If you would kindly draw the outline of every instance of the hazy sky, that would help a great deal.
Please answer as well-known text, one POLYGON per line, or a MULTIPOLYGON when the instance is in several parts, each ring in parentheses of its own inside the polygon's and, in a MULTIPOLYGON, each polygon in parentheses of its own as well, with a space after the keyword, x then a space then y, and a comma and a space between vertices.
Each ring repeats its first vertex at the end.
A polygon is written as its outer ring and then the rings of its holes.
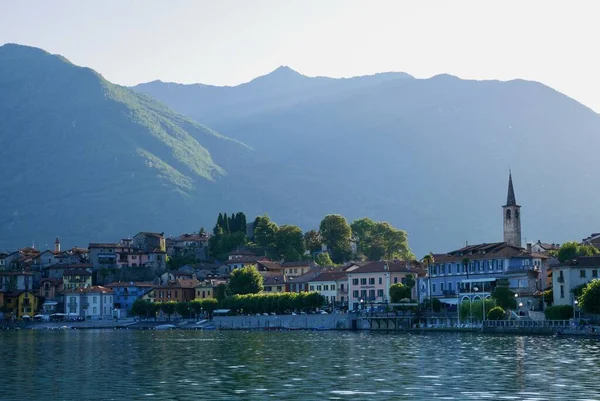
POLYGON ((112 82, 128 85, 157 79, 187 83, 198 82, 221 85, 241 83, 268 72, 280 65, 287 65, 306 75, 353 76, 385 71, 404 71, 419 77, 428 77, 440 73, 449 73, 464 78, 505 80, 519 78, 541 81, 600 112, 600 1, 448 1, 381 1, 325 0, 155 1, 102 0, 98 1, 0 1, 0 43, 12 42, 40 47, 50 52, 62 54, 74 63, 94 68, 112 82))

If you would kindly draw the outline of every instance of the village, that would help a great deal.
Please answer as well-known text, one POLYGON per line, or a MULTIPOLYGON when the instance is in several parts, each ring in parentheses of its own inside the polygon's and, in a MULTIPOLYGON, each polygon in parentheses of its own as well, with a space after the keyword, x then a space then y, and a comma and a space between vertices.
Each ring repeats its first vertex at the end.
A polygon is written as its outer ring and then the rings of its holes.
POLYGON ((463 321, 484 323, 491 309, 501 307, 503 311, 502 319, 521 321, 567 320, 582 315, 577 301, 584 287, 599 276, 600 256, 594 254, 600 243, 600 234, 592 234, 578 243, 560 244, 537 242, 521 247, 520 207, 517 203, 511 177, 503 210, 504 241, 469 245, 446 253, 430 253, 419 260, 415 258, 370 260, 364 257, 356 258, 360 243, 352 236, 349 261, 335 264, 328 255, 333 253, 326 243, 301 246, 303 254, 290 261, 269 257, 268 247, 259 247, 247 241, 226 252, 219 248, 221 260, 214 257, 218 236, 223 236, 223 226, 253 241, 257 230, 256 223, 268 226, 271 222, 246 223, 241 213, 229 217, 220 215, 212 235, 203 230, 166 238, 164 233, 141 232, 131 238, 105 243, 90 243, 87 248, 62 249, 60 239, 56 238, 53 249, 43 250, 27 247, 11 252, 0 253, 0 309, 4 323, 64 320, 95 321, 142 317, 191 317, 205 311, 204 317, 211 317, 215 310, 241 314, 310 313, 383 312, 400 303, 430 312, 438 323, 458 326, 463 321), (285 307, 272 302, 260 307, 232 307, 231 297, 255 293, 270 295, 316 293, 320 296, 310 304, 288 301, 285 307), (233 291, 229 280, 238 271, 252 271, 260 278, 255 290, 233 291), (136 308, 136 304, 155 304, 156 308, 136 308), (561 252, 570 256, 561 258, 561 252), (187 305, 177 309, 176 304, 187 305))

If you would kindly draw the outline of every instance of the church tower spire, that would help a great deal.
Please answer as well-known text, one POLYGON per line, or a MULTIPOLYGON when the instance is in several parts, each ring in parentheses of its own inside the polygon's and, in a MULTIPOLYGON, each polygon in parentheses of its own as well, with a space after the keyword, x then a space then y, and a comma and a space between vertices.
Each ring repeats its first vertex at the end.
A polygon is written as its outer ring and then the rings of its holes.
POLYGON ((503 206, 504 230, 504 242, 505 242, 511 245, 520 247, 522 246, 521 239, 521 229, 520 210, 521 206, 517 205, 513 184, 511 171, 509 169, 509 179, 506 205, 503 206))

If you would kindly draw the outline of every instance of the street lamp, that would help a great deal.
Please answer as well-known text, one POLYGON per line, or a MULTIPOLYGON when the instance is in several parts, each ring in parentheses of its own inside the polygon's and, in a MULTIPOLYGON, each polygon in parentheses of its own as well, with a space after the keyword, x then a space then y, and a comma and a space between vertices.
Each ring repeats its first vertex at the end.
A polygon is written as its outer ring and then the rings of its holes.
POLYGON ((574 301, 573 314, 573 319, 575 322, 576 316, 576 309, 578 304, 578 300, 576 300, 574 301))
MULTIPOLYGON (((472 305, 473 299, 473 295, 471 292, 470 309, 470 313, 472 316, 472 305)), ((475 292, 478 292, 479 288, 476 286, 475 286, 471 289, 475 292)), ((471 315, 471 319, 472 321, 472 317, 471 315)))

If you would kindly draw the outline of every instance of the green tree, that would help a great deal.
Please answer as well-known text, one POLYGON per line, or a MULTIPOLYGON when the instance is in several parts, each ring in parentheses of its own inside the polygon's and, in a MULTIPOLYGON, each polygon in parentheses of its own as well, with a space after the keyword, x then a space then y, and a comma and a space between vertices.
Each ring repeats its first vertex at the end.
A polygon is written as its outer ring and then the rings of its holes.
POLYGON ((170 322, 171 318, 171 315, 176 312, 175 311, 176 306, 176 302, 172 301, 168 301, 170 302, 164 302, 160 303, 160 310, 164 313, 168 315, 168 319, 170 322))
POLYGON ((152 302, 146 300, 138 299, 132 304, 131 312, 133 316, 146 317, 148 316, 151 309, 152 308, 148 305, 152 302))
POLYGON ((213 234, 216 235, 220 234, 218 233, 220 232, 221 234, 224 233, 223 226, 223 216, 220 212, 215 226, 213 230, 213 234))
POLYGON ((416 283, 414 276, 412 274, 408 274, 406 277, 406 281, 405 284, 411 291, 412 294, 412 289, 415 287, 416 283))
POLYGON ((300 261, 305 251, 304 239, 302 231, 298 226, 290 225, 284 225, 278 228, 280 229, 275 234, 275 243, 278 255, 284 258, 285 261, 300 261))
POLYGON ((194 300, 190 302, 189 305, 196 317, 202 313, 203 306, 202 301, 198 300, 194 300))
POLYGON ((496 306, 489 310, 487 314, 487 319, 490 320, 503 320, 505 316, 505 311, 502 307, 498 306, 496 306))
POLYGON ((221 302, 226 298, 227 294, 227 285, 222 283, 216 286, 214 291, 214 295, 215 299, 219 302, 221 302))
POLYGON ((323 252, 318 254, 315 258, 315 263, 320 266, 323 267, 335 266, 334 262, 332 261, 330 256, 328 252, 323 252))
POLYGON ((584 288, 580 297, 579 298, 579 302, 581 307, 585 312, 595 314, 600 314, 600 280, 596 279, 588 283, 586 287, 584 288))
POLYGON ((569 305, 553 305, 555 306, 548 307, 544 310, 545 318, 548 320, 570 320, 573 316, 573 306, 569 305))
POLYGON ((562 263, 569 261, 581 256, 592 256, 599 253, 598 249, 591 245, 581 245, 576 242, 573 241, 569 242, 565 242, 560 248, 558 252, 558 260, 562 263))
POLYGON ((199 235, 201 235, 205 234, 205 231, 204 227, 201 227, 199 231, 199 235))
POLYGON ((357 248, 359 253, 364 255, 369 260, 393 259, 396 258, 404 260, 414 260, 414 255, 408 245, 408 237, 406 232, 395 228, 386 222, 376 222, 368 218, 362 218, 354 221, 351 226, 353 236, 357 242, 357 248))
POLYGON ((321 250, 322 248, 322 239, 318 231, 314 230, 310 230, 305 233, 304 236, 305 248, 312 254, 321 250))
POLYGON ((265 215, 257 217, 255 221, 254 234, 254 239, 257 244, 261 246, 271 248, 275 248, 276 234, 278 230, 278 226, 265 214, 265 215))
POLYGON ((409 287, 401 283, 397 283, 390 286, 389 291, 390 297, 392 303, 398 303, 405 299, 409 299, 410 301, 411 295, 411 291, 409 287))
POLYGON ((216 310, 218 306, 218 302, 216 299, 212 298, 206 298, 208 299, 204 299, 201 301, 202 307, 202 309, 208 313, 209 318, 212 318, 212 313, 213 315, 214 310, 216 310))
POLYGON ((191 307, 189 303, 187 302, 178 302, 175 307, 177 313, 183 318, 188 317, 189 319, 191 312, 191 307))
POLYGON ((332 260, 336 263, 341 263, 347 260, 352 255, 351 246, 351 240, 352 232, 351 228, 344 217, 340 215, 335 214, 333 215, 328 215, 321 221, 319 231, 324 243, 327 245, 332 260))
POLYGON ((167 263, 167 269, 170 270, 177 270, 183 266, 190 264, 195 264, 196 260, 194 256, 172 256, 168 258, 167 263))
POLYGON ((149 314, 147 315, 153 317, 156 321, 157 314, 160 309, 160 305, 159 303, 151 302, 149 301, 146 307, 147 307, 147 313, 149 314))
POLYGON ((254 266, 248 266, 240 269, 236 269, 231 273, 227 291, 230 294, 252 294, 261 292, 263 289, 263 278, 254 266))
POLYGON ((498 283, 497 287, 492 291, 491 296, 495 300, 496 304, 504 309, 516 309, 517 305, 517 302, 515 298, 515 293, 508 288, 508 283, 498 283))

